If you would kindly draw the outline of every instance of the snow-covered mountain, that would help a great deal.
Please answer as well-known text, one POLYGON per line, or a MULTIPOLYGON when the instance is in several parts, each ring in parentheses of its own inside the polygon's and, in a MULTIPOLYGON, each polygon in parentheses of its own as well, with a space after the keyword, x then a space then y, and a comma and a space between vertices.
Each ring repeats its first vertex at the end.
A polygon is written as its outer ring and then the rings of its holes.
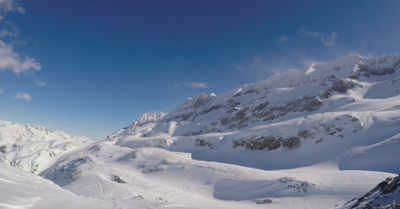
POLYGON ((164 118, 167 114, 162 112, 158 112, 160 113, 146 113, 136 120, 132 125, 134 127, 139 127, 145 124, 158 121, 164 118))
MULTIPOLYGON (((306 70, 291 71, 273 76, 268 79, 249 85, 244 85, 217 96, 213 94, 201 94, 193 98, 189 98, 161 120, 158 126, 166 131, 171 129, 170 121, 180 124, 175 126, 172 135, 177 136, 187 136, 241 130, 259 125, 282 121, 318 112, 329 112, 341 106, 366 99, 385 99, 398 95, 400 90, 399 83, 400 55, 391 55, 374 58, 365 58, 358 56, 352 56, 341 58, 331 63, 325 64, 313 64, 306 70)), ((142 124, 143 118, 146 122, 149 116, 145 114, 134 123, 142 124)), ((162 131, 157 129, 152 132, 156 133, 162 131)))
MULTIPOLYGON (((92 139, 67 135, 61 132, 53 132, 39 126, 14 124, 9 122, 0 121, 0 161, 9 166, 17 167, 45 178, 56 184, 41 179, 45 188, 55 192, 53 196, 37 192, 35 183, 13 188, 13 196, 22 201, 9 201, 9 197, 0 199, 0 207, 11 208, 25 204, 38 209, 51 204, 53 200, 64 193, 55 191, 56 185, 73 193, 65 196, 72 201, 80 198, 94 207, 119 208, 264 208, 266 203, 272 208, 309 208, 360 207, 385 197, 400 202, 398 192, 388 196, 385 188, 398 183, 400 148, 400 55, 387 55, 374 58, 355 56, 344 57, 330 63, 314 64, 304 70, 292 70, 253 84, 245 85, 221 94, 202 94, 188 99, 170 113, 146 113, 131 125, 115 132, 103 139, 92 139), (23 202, 24 195, 21 188, 38 194, 29 196, 29 201, 23 202), (387 178, 387 184, 378 183, 387 178), (356 200, 345 203, 357 196, 356 200)), ((0 188, 36 179, 30 174, 23 178, 23 172, 0 165, 0 188), (9 175, 14 171, 19 174, 17 179, 9 175)))
POLYGON ((33 173, 40 173, 43 167, 45 167, 55 162, 61 155, 82 145, 87 143, 91 143, 92 139, 85 137, 79 137, 70 135, 60 132, 48 130, 40 126, 30 124, 22 125, 4 121, 0 121, 0 162, 2 162, 12 166, 21 168, 22 170, 29 171, 33 173))
POLYGON ((216 161, 264 169, 285 169, 311 165, 326 160, 336 160, 342 169, 357 169, 382 171, 398 173, 400 169, 393 164, 393 158, 399 158, 400 109, 399 83, 400 73, 400 54, 369 58, 354 56, 344 57, 330 63, 313 64, 306 70, 294 70, 273 76, 268 79, 249 85, 244 85, 217 96, 213 94, 201 94, 193 98, 189 98, 174 110, 158 121, 146 124, 140 127, 133 125, 111 134, 109 139, 118 140, 117 144, 134 148, 151 146, 164 148, 172 151, 191 152, 195 159, 216 161), (265 159, 263 164, 253 160, 254 154, 265 159))
POLYGON ((151 130, 150 126, 151 127, 154 127, 155 123, 153 122, 156 122, 164 118, 167 114, 162 112, 157 112, 159 113, 146 113, 144 114, 140 117, 130 126, 128 126, 118 131, 111 134, 112 135, 107 136, 107 138, 113 138, 117 136, 124 135, 129 135, 134 134, 139 135, 143 135, 143 132, 146 132, 151 130), (145 124, 150 124, 146 126, 147 128, 143 130, 142 126, 147 125, 145 124), (137 132, 135 134, 135 131, 139 131, 137 132), (141 131, 138 130, 141 129, 141 131))

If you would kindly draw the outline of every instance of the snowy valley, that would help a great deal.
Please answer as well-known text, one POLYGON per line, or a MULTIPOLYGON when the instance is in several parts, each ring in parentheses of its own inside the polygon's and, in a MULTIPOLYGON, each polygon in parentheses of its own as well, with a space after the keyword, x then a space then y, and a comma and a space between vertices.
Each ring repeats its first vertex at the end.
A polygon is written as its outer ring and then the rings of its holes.
POLYGON ((244 85, 219 95, 211 94, 201 94, 187 100, 170 113, 146 113, 132 124, 101 139, 78 137, 32 125, 22 125, 0 120, 0 208, 232 208, 385 208, 395 201, 400 204, 399 160, 400 156, 400 54, 370 58, 355 56, 344 57, 330 63, 311 64, 306 70, 292 70, 253 84, 244 85))

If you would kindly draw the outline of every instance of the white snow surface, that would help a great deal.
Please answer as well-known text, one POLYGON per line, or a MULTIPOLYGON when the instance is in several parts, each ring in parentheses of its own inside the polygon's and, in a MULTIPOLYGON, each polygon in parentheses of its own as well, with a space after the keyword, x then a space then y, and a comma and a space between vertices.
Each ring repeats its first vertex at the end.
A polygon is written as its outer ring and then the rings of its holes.
MULTIPOLYGON (((171 113, 146 113, 132 124, 102 139, 71 136, 61 132, 53 132, 39 126, 14 124, 0 120, 0 175, 0 208, 49 208, 61 205, 65 208, 281 208, 339 208, 352 199, 362 196, 388 177, 395 177, 400 171, 400 100, 398 81, 400 77, 400 55, 386 55, 374 58, 355 56, 341 58, 331 63, 312 65, 303 71, 291 71, 276 75, 266 80, 234 89, 217 96, 213 94, 201 94, 185 101, 171 113), (4 188, 11 188, 10 192, 5 192, 4 188)), ((390 200, 400 201, 400 196, 392 195, 390 200)))

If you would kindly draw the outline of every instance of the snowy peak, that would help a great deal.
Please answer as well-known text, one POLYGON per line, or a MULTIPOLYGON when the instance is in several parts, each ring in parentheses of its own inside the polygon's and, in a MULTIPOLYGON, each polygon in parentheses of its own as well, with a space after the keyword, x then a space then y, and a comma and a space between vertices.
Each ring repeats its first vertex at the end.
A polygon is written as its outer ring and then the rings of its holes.
POLYGON ((0 145, 5 144, 10 145, 16 143, 20 143, 30 141, 40 142, 47 141, 55 139, 67 140, 78 141, 86 141, 91 139, 86 137, 76 136, 66 134, 60 131, 52 131, 45 128, 41 126, 29 124, 21 124, 13 123, 5 121, 0 121, 0 145))
POLYGON ((59 131, 52 131, 40 126, 28 124, 23 125, 0 120, 0 162, 14 166, 33 173, 37 173, 46 168, 50 162, 56 160, 65 153, 70 151, 81 145, 92 142, 91 138, 70 135, 59 131))
POLYGON ((155 122, 164 118, 167 114, 162 112, 158 112, 156 113, 146 113, 144 114, 135 121, 132 125, 134 127, 139 127, 143 125, 148 123, 155 122))
POLYGON ((170 114, 172 115, 177 112, 194 110, 197 109, 202 108, 206 106, 212 102, 216 97, 216 95, 212 93, 211 94, 207 94, 203 93, 199 95, 198 95, 193 98, 189 98, 187 99, 179 106, 173 111, 170 114))

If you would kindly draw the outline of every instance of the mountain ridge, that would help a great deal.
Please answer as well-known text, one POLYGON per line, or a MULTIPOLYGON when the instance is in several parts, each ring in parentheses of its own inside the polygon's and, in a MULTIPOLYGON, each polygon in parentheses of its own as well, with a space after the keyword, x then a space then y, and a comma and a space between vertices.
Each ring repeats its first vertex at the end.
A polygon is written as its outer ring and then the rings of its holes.
MULTIPOLYGON (((398 160, 400 156, 400 99, 398 82, 400 78, 400 55, 388 55, 374 58, 355 56, 341 58, 331 63, 313 64, 303 71, 293 70, 253 84, 247 84, 218 95, 205 93, 187 99, 171 113, 146 113, 130 125, 101 139, 92 139, 72 136, 33 125, 22 125, 0 121, 0 162, 38 175, 77 195, 95 199, 91 204, 117 208, 129 208, 133 206, 151 208, 163 207, 184 208, 236 208, 264 208, 263 204, 269 204, 273 208, 328 208, 345 204, 350 199, 357 196, 366 197, 359 201, 355 199, 343 207, 352 207, 355 202, 360 202, 359 207, 379 195, 363 195, 388 176, 388 185, 395 177, 394 173, 399 173, 398 160)), ((15 204, 0 197, 0 204, 15 204)), ((8 181, 18 181, 13 178, 0 176, 8 181)), ((40 199, 30 198, 32 205, 40 199)), ((11 191, 20 194, 18 186, 11 191)), ((28 184, 31 191, 37 184, 28 184)), ((72 201, 78 197, 68 196, 72 201)), ((10 170, 2 165, 1 170, 10 170)), ((46 183, 46 187, 54 188, 46 183)))
MULTIPOLYGON (((385 81, 388 75, 390 76, 394 75, 399 76, 400 60, 400 54, 395 55, 386 55, 374 58, 364 58, 356 55, 342 58, 330 63, 318 64, 312 64, 305 70, 296 70, 279 74, 262 81, 251 84, 246 84, 239 87, 223 93, 218 96, 212 93, 208 94, 203 93, 186 100, 174 110, 161 119, 158 126, 162 126, 162 123, 168 123, 172 121, 179 123, 188 123, 193 122, 202 124, 202 127, 187 127, 190 131, 184 134, 177 126, 175 135, 196 135, 208 133, 224 132, 234 130, 240 130, 260 121, 270 121, 281 117, 287 114, 302 113, 299 115, 305 115, 320 108, 329 106, 332 101, 331 96, 343 95, 341 103, 351 103, 361 99, 359 95, 353 93, 365 89, 365 85, 376 80, 379 76, 381 81, 385 81), (215 126, 216 122, 222 126, 215 126)), ((146 133, 147 136, 152 133, 146 133)))

